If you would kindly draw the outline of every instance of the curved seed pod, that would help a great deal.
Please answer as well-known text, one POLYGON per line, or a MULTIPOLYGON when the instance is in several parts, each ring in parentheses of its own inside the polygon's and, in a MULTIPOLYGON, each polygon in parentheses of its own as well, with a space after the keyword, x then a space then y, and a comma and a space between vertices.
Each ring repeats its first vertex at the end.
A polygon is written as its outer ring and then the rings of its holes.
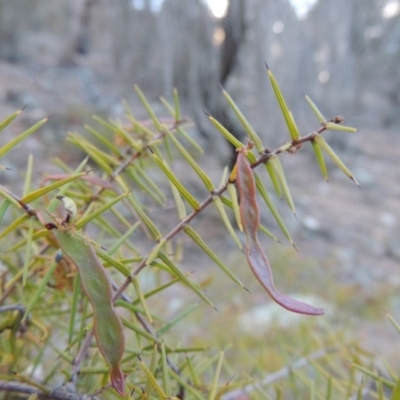
POLYGON ((246 149, 241 148, 239 152, 237 160, 237 181, 240 198, 240 213, 243 227, 246 238, 245 254, 250 267, 255 276, 274 301, 283 307, 291 311, 302 314, 315 315, 320 315, 324 313, 324 309, 314 307, 288 297, 278 292, 274 286, 272 272, 268 260, 259 243, 257 233, 260 223, 260 219, 259 210, 256 198, 256 190, 255 181, 251 167, 246 157, 246 149))
MULTIPOLYGON (((124 378, 120 364, 123 355, 125 344, 125 340, 121 321, 114 308, 112 298, 112 288, 107 274, 103 266, 99 260, 94 249, 88 240, 83 236, 75 231, 75 226, 66 221, 56 220, 52 220, 46 213, 41 214, 44 220, 45 226, 52 231, 64 255, 68 257, 77 267, 79 271, 84 291, 88 298, 92 306, 94 314, 93 321, 93 328, 98 348, 109 366, 112 386, 116 389, 119 394, 124 395, 124 378)), ((69 199, 63 197, 62 202, 67 205, 74 215, 74 208, 69 199)))

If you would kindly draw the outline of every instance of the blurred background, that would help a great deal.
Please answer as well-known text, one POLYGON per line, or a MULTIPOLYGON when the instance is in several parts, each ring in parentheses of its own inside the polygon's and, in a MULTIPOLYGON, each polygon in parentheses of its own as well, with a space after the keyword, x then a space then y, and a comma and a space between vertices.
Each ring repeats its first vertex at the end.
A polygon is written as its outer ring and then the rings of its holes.
MULTIPOLYGON (((323 182, 311 149, 303 149, 296 155, 283 154, 282 160, 297 208, 297 220, 282 201, 275 199, 300 251, 265 240, 265 245, 277 277, 278 286, 288 293, 312 293, 327 302, 327 318, 346 320, 360 343, 390 357, 399 357, 400 347, 395 332, 385 318, 389 313, 399 320, 400 256, 400 170, 398 161, 400 153, 400 2, 395 0, 133 0, 0 0, 0 118, 25 105, 29 105, 21 118, 4 133, 2 141, 47 115, 54 114, 46 127, 26 141, 26 149, 6 162, 14 170, 2 175, 1 180, 9 184, 18 181, 26 163, 26 154, 32 152, 45 160, 49 156, 59 156, 73 164, 81 156, 63 145, 67 130, 78 129, 95 113, 116 118, 124 114, 120 98, 125 98, 139 115, 145 115, 134 95, 133 84, 139 85, 161 116, 167 114, 158 101, 160 94, 170 100, 173 87, 178 87, 184 113, 196 123, 193 135, 206 148, 206 155, 201 164, 218 183, 223 167, 231 161, 232 153, 202 112, 206 110, 239 137, 245 136, 237 121, 224 104, 219 83, 229 92, 269 148, 279 146, 289 137, 266 74, 265 60, 276 77, 302 133, 310 133, 319 125, 303 98, 306 92, 328 118, 343 114, 346 125, 357 126, 359 134, 328 132, 325 137, 356 176, 364 190, 358 188, 329 162, 330 183, 323 182)), ((233 286, 224 290, 216 283, 217 305, 221 310, 240 304, 243 311, 227 314, 225 324, 232 324, 233 316, 250 314, 252 329, 256 318, 261 318, 258 334, 265 332, 265 294, 239 296, 233 286)), ((200 228, 241 277, 250 275, 243 259, 225 234, 216 215, 210 214, 198 223, 200 228)), ((194 248, 185 259, 190 268, 204 263, 194 248)), ((262 221, 276 233, 280 233, 264 206, 262 221)), ((47 161, 42 161, 37 172, 48 171, 47 161)), ((196 191, 196 182, 189 182, 192 189, 196 191)), ((256 284, 248 283, 257 293, 256 284)))

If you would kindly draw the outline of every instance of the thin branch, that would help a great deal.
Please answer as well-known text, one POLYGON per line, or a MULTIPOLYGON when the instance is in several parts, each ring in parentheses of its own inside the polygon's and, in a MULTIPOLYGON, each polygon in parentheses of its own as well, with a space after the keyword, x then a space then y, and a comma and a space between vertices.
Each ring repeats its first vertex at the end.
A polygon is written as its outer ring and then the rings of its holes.
POLYGON ((94 336, 94 331, 92 328, 87 334, 82 345, 81 346, 76 356, 73 361, 73 369, 71 375, 70 382, 74 384, 76 383, 76 381, 78 374, 79 374, 81 365, 89 349, 94 336))
POLYGON ((96 398, 91 396, 79 394, 72 390, 70 386, 66 385, 62 387, 52 390, 46 393, 39 389, 33 386, 23 383, 12 381, 0 381, 0 391, 22 393, 22 394, 31 395, 36 394, 38 397, 38 399, 67 400, 96 400, 96 398))
POLYGON ((222 400, 234 400, 252 392, 260 385, 269 385, 290 375, 293 371, 304 367, 309 364, 310 360, 315 360, 323 357, 337 350, 334 348, 328 348, 326 349, 320 349, 316 351, 311 353, 307 356, 303 357, 289 365, 267 376, 263 379, 253 383, 247 385, 242 388, 232 391, 222 396, 222 400))
MULTIPOLYGON (((259 165, 267 162, 272 155, 277 155, 283 152, 291 152, 299 149, 303 143, 314 140, 317 135, 328 129, 324 125, 315 131, 294 141, 288 142, 273 151, 265 150, 254 163, 251 164, 251 168, 254 169, 259 165)), ((212 192, 200 205, 198 209, 194 210, 167 234, 160 240, 164 241, 168 241, 174 237, 178 233, 209 205, 212 203, 215 197, 220 197, 227 189, 228 183, 230 183, 229 179, 222 187, 217 190, 212 192)), ((146 266, 147 260, 150 254, 148 254, 139 264, 135 270, 126 278, 126 280, 116 292, 114 296, 114 301, 124 292, 129 285, 133 277, 137 276, 141 270, 143 270, 146 266)), ((330 121, 336 121, 338 117, 334 117, 330 121)))
POLYGON ((0 306, 0 313, 1 313, 9 311, 19 311, 20 314, 24 314, 26 309, 22 304, 12 304, 10 305, 4 306, 0 306))

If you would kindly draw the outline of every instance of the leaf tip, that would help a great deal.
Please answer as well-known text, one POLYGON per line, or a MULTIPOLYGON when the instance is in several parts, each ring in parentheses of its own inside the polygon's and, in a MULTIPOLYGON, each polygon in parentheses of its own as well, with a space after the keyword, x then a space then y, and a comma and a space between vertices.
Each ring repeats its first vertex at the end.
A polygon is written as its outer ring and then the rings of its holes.
POLYGON ((118 367, 118 368, 113 370, 110 374, 111 382, 112 387, 122 396, 125 397, 126 395, 125 391, 124 376, 120 368, 118 367))
POLYGON ((351 176, 348 177, 363 191, 363 189, 361 185, 359 183, 352 174, 351 176))

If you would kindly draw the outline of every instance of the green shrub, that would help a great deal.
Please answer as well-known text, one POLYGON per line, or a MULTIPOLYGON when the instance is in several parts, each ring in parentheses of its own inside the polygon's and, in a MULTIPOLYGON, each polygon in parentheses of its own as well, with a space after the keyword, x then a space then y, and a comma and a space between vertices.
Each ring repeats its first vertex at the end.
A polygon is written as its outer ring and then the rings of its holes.
MULTIPOLYGON (((311 145, 324 178, 328 177, 324 157, 330 157, 341 170, 358 185, 355 178, 326 142, 322 134, 328 129, 355 132, 354 128, 343 126, 339 117, 327 120, 307 96, 306 100, 318 119, 319 126, 313 133, 301 136, 274 77, 268 68, 269 77, 290 134, 287 142, 273 151, 269 151, 225 90, 224 96, 248 135, 248 142, 243 144, 210 115, 209 120, 228 141, 238 149, 238 162, 229 175, 225 170, 218 186, 199 165, 186 146, 191 145, 195 151, 203 151, 185 130, 187 122, 180 114, 178 94, 175 90, 173 105, 161 99, 170 117, 161 119, 153 111, 140 89, 134 88, 150 117, 150 121, 139 121, 126 106, 126 124, 94 117, 108 135, 100 134, 95 128, 86 127, 93 141, 77 133, 70 133, 67 140, 88 155, 75 170, 58 159, 57 164, 64 172, 47 176, 43 187, 33 189, 32 175, 34 160, 29 157, 22 197, 1 185, 0 220, 3 224, 0 234, 2 243, 0 289, 0 391, 8 398, 28 398, 80 399, 88 397, 117 398, 126 395, 136 398, 234 399, 247 393, 256 398, 361 398, 363 393, 371 392, 376 398, 383 398, 383 388, 398 389, 398 377, 388 369, 390 378, 381 377, 361 347, 328 327, 319 316, 292 329, 277 328, 261 349, 244 333, 242 343, 234 337, 235 354, 230 356, 207 349, 200 339, 188 340, 191 328, 208 323, 195 316, 196 303, 188 297, 182 310, 170 321, 163 316, 169 288, 183 285, 202 301, 215 307, 205 290, 208 281, 198 282, 179 267, 183 247, 177 237, 185 235, 220 268, 226 276, 241 288, 247 289, 230 266, 216 254, 190 223, 214 206, 226 231, 245 256, 252 271, 263 287, 278 304, 296 313, 319 315, 325 310, 286 297, 275 289, 268 260, 258 240, 258 232, 277 238, 264 226, 260 225, 260 208, 256 195, 263 199, 284 236, 294 245, 290 233, 272 201, 269 192, 256 171, 265 167, 278 196, 283 196, 294 214, 295 208, 279 157, 282 152, 296 153, 305 145, 311 145), (207 196, 200 200, 181 180, 170 165, 179 157, 196 174, 207 196), (178 219, 168 230, 157 214, 173 199, 178 219), (371 377, 376 384, 372 387, 361 376, 371 377), (243 231, 245 242, 243 246, 239 231, 243 231)), ((215 331, 219 330, 222 347, 227 347, 232 314, 221 312, 213 321, 215 331)), ((0 158, 44 124, 44 119, 0 149, 0 158)), ((21 109, 0 123, 1 131, 20 114, 21 109)))

